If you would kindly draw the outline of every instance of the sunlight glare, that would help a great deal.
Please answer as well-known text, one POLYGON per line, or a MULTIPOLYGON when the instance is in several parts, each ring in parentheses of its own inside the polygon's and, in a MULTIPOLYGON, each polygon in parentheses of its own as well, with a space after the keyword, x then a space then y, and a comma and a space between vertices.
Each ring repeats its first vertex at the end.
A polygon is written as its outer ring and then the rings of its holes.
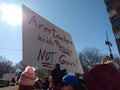
POLYGON ((11 5, 7 4, 9 5, 5 4, 1 4, 0 8, 1 14, 2 12, 1 20, 2 20, 11 24, 12 25, 17 25, 21 23, 22 21, 22 11, 18 6, 14 5, 11 5))

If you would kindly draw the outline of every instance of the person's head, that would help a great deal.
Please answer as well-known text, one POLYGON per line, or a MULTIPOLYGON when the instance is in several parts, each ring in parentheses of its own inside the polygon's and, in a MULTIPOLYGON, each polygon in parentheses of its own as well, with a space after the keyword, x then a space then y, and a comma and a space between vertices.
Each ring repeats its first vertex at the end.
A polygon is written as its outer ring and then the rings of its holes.
POLYGON ((60 70, 60 64, 57 63, 55 67, 56 70, 60 70))
POLYGON ((66 75, 65 75, 62 80, 64 85, 62 89, 65 90, 77 90, 78 87, 80 83, 80 81, 78 77, 74 75, 70 74, 66 75))

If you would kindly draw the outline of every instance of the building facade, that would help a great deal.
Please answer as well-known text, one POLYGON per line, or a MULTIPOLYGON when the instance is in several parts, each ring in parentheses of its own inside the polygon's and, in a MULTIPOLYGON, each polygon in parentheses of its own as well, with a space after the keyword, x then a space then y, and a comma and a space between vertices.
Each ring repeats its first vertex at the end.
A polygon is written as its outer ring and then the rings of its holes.
POLYGON ((117 46, 119 53, 120 56, 120 0, 104 0, 106 7, 109 17, 112 27, 113 32, 115 37, 117 46))

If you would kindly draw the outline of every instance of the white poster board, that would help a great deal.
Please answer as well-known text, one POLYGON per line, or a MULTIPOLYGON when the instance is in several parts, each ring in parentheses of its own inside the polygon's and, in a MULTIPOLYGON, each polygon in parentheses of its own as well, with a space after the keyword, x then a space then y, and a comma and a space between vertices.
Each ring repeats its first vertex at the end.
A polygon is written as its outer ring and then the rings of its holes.
POLYGON ((82 73, 83 73, 83 70, 77 54, 76 53, 71 37, 68 33, 62 30, 48 21, 41 17, 41 16, 34 12, 24 5, 22 7, 23 18, 22 22, 23 42, 23 63, 27 65, 30 65, 42 68, 50 69, 51 70, 55 68, 56 63, 59 63, 61 67, 61 69, 67 69, 68 72, 72 72, 77 73, 75 72, 82 73))

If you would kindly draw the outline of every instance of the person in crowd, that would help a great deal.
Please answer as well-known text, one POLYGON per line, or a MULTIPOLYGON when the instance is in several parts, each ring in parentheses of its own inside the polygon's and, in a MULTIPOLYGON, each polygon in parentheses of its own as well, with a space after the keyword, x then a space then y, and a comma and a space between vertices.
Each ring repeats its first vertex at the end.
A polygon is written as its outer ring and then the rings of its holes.
POLYGON ((83 79, 86 86, 87 86, 88 90, 119 90, 120 88, 120 84, 119 86, 120 80, 120 74, 118 69, 113 63, 109 62, 105 63, 107 64, 103 64, 97 65, 90 70, 86 75, 84 75, 83 79))
POLYGON ((19 81, 20 77, 22 72, 20 72, 22 71, 18 72, 17 79, 17 83, 19 81))
POLYGON ((52 90, 53 83, 52 82, 52 76, 49 76, 49 90, 52 90))
POLYGON ((47 90, 49 87, 49 82, 48 77, 45 77, 42 83, 42 88, 43 90, 47 90))
POLYGON ((22 73, 18 82, 19 84, 19 90, 34 90, 35 76, 35 71, 34 73, 35 68, 31 66, 27 66, 23 72, 22 73))
POLYGON ((60 70, 60 64, 56 64, 56 68, 55 66, 54 70, 51 71, 53 83, 53 87, 52 85, 53 90, 61 90, 62 84, 62 80, 63 76, 67 74, 67 73, 66 69, 60 70))
POLYGON ((35 85, 34 85, 36 90, 41 90, 42 84, 42 80, 41 79, 37 77, 37 79, 35 81, 35 85))
POLYGON ((68 74, 64 76, 62 80, 64 85, 62 88, 62 90, 87 90, 87 88, 85 88, 83 81, 83 80, 76 76, 71 74, 68 74))
POLYGON ((16 81, 14 77, 13 77, 10 82, 10 86, 15 86, 16 85, 16 81))

